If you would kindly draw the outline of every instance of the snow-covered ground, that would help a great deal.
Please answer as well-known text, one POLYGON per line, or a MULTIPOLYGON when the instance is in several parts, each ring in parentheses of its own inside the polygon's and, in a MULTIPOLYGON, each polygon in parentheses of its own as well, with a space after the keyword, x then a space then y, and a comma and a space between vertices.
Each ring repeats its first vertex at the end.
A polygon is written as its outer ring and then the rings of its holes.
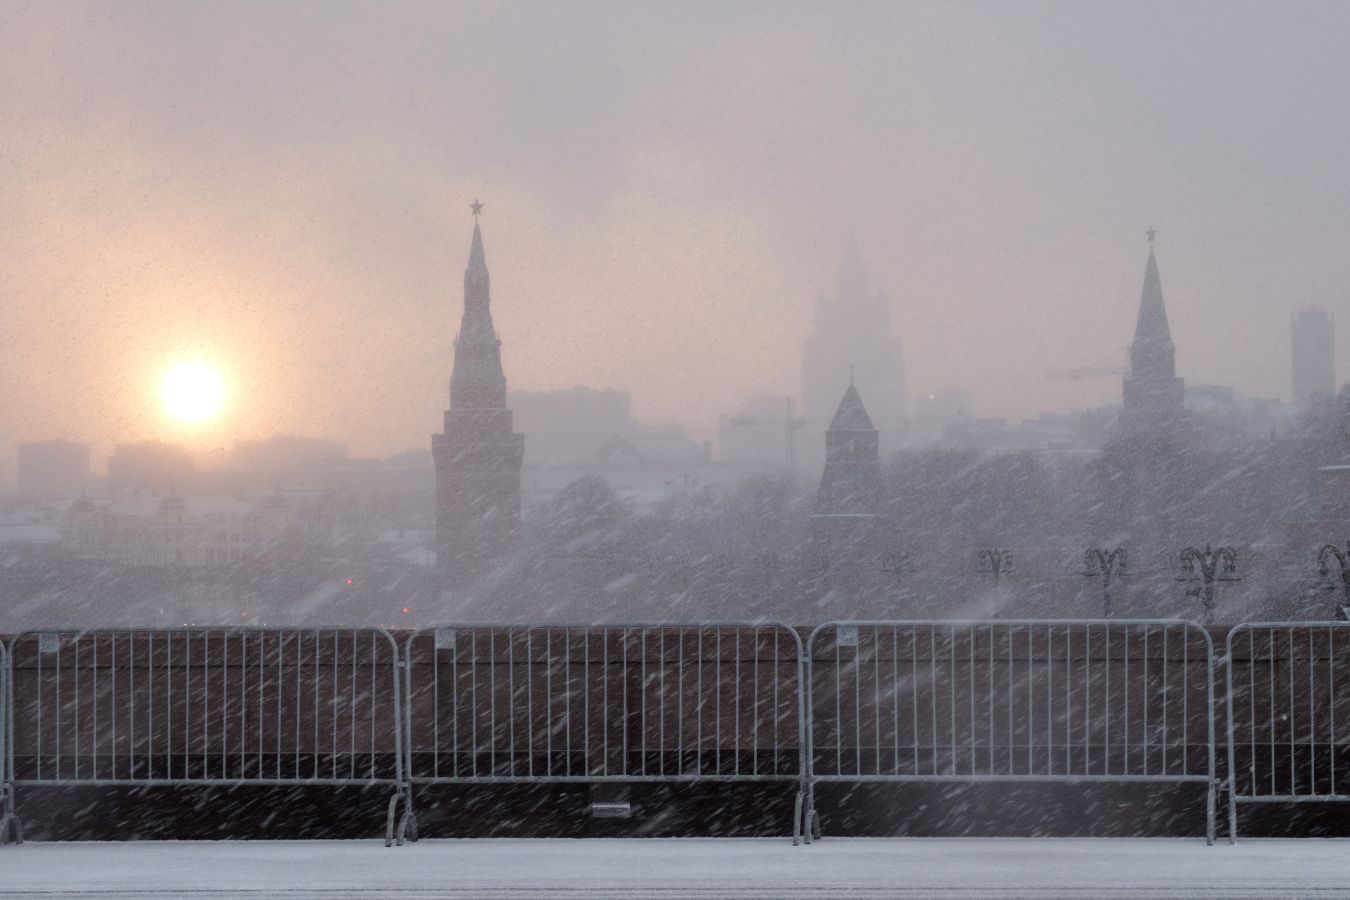
POLYGON ((937 898, 1350 897, 1350 840, 1251 840, 1208 847, 1200 840, 1156 839, 831 839, 798 848, 778 839, 625 839, 553 840, 435 840, 387 850, 379 842, 217 842, 39 843, 0 848, 0 898, 190 897, 194 900, 233 898, 526 898, 786 898, 937 898))

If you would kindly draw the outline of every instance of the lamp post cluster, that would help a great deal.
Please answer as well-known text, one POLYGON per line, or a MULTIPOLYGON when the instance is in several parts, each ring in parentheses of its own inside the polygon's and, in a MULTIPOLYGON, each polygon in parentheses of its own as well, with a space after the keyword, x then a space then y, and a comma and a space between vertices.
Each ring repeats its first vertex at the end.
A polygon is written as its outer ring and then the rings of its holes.
POLYGON ((1326 581, 1326 590, 1334 590, 1334 584, 1331 579, 1329 560, 1334 557, 1339 565, 1341 578, 1343 599, 1342 606, 1343 610, 1350 608, 1350 541, 1347 541, 1346 551, 1342 551, 1334 545, 1328 544, 1321 547, 1318 553, 1318 559, 1321 577, 1326 581))
POLYGON ((1204 607, 1206 624, 1213 624, 1216 605, 1214 598, 1214 586, 1216 582, 1242 580, 1237 571, 1237 554, 1231 547, 1212 548, 1207 543, 1203 551, 1191 546, 1180 551, 1181 571, 1177 580, 1188 583, 1187 596, 1200 596, 1204 607))
POLYGON ((1103 596, 1103 613, 1105 618, 1111 618, 1113 614, 1113 593, 1112 589, 1113 579, 1128 576, 1128 554, 1124 548, 1106 549, 1093 548, 1086 551, 1084 576, 1089 578, 1100 577, 1103 596))

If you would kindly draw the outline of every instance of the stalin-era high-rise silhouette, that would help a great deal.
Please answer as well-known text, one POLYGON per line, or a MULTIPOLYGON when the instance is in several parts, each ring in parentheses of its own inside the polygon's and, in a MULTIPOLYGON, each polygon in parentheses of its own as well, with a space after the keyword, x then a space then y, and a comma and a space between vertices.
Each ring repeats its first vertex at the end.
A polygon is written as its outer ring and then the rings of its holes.
POLYGON ((521 505, 521 473, 524 451, 524 436, 513 432, 513 416, 506 404, 506 383, 500 357, 500 344, 491 319, 489 277, 478 219, 483 204, 472 204, 475 220, 469 260, 464 279, 464 308, 450 384, 450 408, 444 413, 444 432, 431 437, 437 481, 436 533, 437 563, 445 573, 447 586, 463 587, 482 579, 512 548, 519 533, 521 505))
POLYGON ((1175 372, 1175 349, 1170 333, 1158 268, 1153 249, 1155 230, 1150 227, 1148 231, 1149 249, 1135 335, 1130 350, 1130 371, 1123 382, 1123 405, 1119 420, 1121 430, 1125 435, 1135 437, 1161 436, 1173 433, 1184 423, 1184 382, 1175 372))

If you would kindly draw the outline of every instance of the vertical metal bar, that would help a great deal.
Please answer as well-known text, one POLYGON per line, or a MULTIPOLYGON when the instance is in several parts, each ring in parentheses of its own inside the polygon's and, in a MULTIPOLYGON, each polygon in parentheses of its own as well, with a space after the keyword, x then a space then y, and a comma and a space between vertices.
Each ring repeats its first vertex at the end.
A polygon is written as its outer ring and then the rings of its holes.
POLYGON ((1149 626, 1145 624, 1143 636, 1143 663, 1144 669, 1141 695, 1142 717, 1142 733, 1143 774, 1148 775, 1148 745, 1149 741, 1148 724, 1148 717, 1151 691, 1149 682, 1148 653, 1149 626))
POLYGON ((915 776, 919 773, 919 761, 920 751, 918 739, 918 687, 917 664, 917 626, 912 624, 908 626, 911 640, 911 679, 910 684, 911 704, 911 739, 913 746, 913 767, 915 776))
POLYGON ((1006 630, 1008 674, 1007 693, 1008 727, 1008 774, 1016 773, 1015 757, 1014 707, 1016 695, 1014 669, 1014 626, 1008 626, 1006 630))
POLYGON ((991 624, 987 627, 989 642, 989 651, 986 699, 989 725, 987 735, 988 759, 987 774, 994 775, 995 761, 995 710, 994 691, 996 663, 995 658, 995 626, 991 624))
POLYGON ((628 681, 628 629, 626 628, 620 631, 622 661, 621 666, 621 689, 623 701, 622 736, 622 765, 621 774, 627 775, 630 771, 628 751, 629 693, 627 689, 628 681))
POLYGON ((564 695, 566 702, 565 708, 566 724, 566 774, 572 774, 572 704, 571 681, 572 672, 571 659, 571 628, 563 628, 565 663, 564 674, 565 678, 564 695))
POLYGON ((546 774, 553 774, 552 742, 553 729, 552 718, 554 699, 552 688, 552 676, 554 664, 554 656, 552 646, 553 631, 545 627, 544 634, 545 650, 544 654, 545 666, 545 721, 546 767, 546 774))
POLYGON ((891 775, 899 775, 900 767, 899 759, 900 733, 899 708, 898 698, 900 690, 898 628, 894 623, 891 628, 892 646, 892 677, 891 681, 893 734, 893 765, 891 775))
MULTIPOLYGON (((278 636, 276 644, 276 712, 274 750, 274 771, 276 779, 282 778, 283 718, 284 705, 283 696, 283 660, 286 641, 284 637, 278 636)), ((373 697, 375 688, 373 675, 374 671, 374 636, 372 632, 372 677, 371 692, 373 697)), ((372 767, 374 752, 374 727, 371 731, 372 739, 372 767)))
POLYGON ((314 656, 313 677, 313 727, 312 764, 311 773, 314 778, 319 777, 320 772, 319 735, 320 713, 319 685, 318 681, 321 670, 321 639, 319 631, 316 627, 313 631, 314 656))
POLYGON ((526 755, 527 765, 527 777, 534 778, 533 758, 534 754, 533 711, 533 665, 532 646, 533 626, 525 626, 526 640, 526 654, 525 673, 527 692, 527 712, 526 719, 527 751, 526 755))
POLYGON ((1034 736, 1036 732, 1034 718, 1035 712, 1034 667, 1034 631, 1031 626, 1027 626, 1027 687, 1028 695, 1027 747, 1028 751, 1027 774, 1034 774, 1035 761, 1034 736))
MULTIPOLYGON (((1167 755, 1169 740, 1170 723, 1168 717, 1168 705, 1169 697, 1168 674, 1170 668, 1169 639, 1171 628, 1165 625, 1162 629, 1163 644, 1162 655, 1162 685, 1161 712, 1163 731, 1162 735, 1161 760, 1161 770, 1163 774, 1168 774, 1167 755)), ((1229 668, 1232 668, 1232 659, 1229 653, 1229 668)), ((1230 772, 1230 783, 1232 777, 1230 772)))
POLYGON ((714 712, 714 774, 720 774, 722 737, 721 722, 723 680, 722 675, 722 627, 715 628, 713 708, 714 712))
POLYGON ((602 694, 601 730, 602 744, 602 774, 608 775, 608 753, 610 724, 609 707, 608 701, 609 697, 609 679, 608 640, 610 633, 609 628, 601 628, 600 633, 602 644, 601 680, 602 694))
POLYGON ((1105 664, 1105 700, 1106 704, 1105 717, 1105 728, 1103 744, 1104 756, 1104 774, 1110 775, 1111 748, 1110 737, 1111 709, 1111 659, 1112 655, 1111 634, 1111 626, 1109 622, 1105 625, 1105 664))
POLYGON ((1296 721, 1297 709, 1295 701, 1295 666, 1294 629, 1291 624, 1286 631, 1287 647, 1289 695, 1289 746, 1290 794, 1297 794, 1296 755, 1296 721))
POLYGON ((1275 627, 1268 628, 1270 664, 1268 668, 1269 737, 1271 785, 1271 794, 1278 793, 1276 785, 1275 726, 1275 684, 1274 671, 1276 663, 1276 648, 1275 627))
MULTIPOLYGON (((118 633, 114 631, 111 635, 111 677, 112 681, 111 694, 111 778, 117 779, 118 720, 117 685, 117 676, 119 671, 117 661, 118 633)), ((4 745, 0 742, 0 759, 4 758, 4 745)))
POLYGON ((683 628, 679 633, 678 646, 677 700, 676 711, 677 738, 676 743, 676 764, 682 771, 683 767, 684 739, 684 711, 686 707, 683 690, 684 686, 684 648, 687 632, 683 628))
POLYGON ((516 744, 515 727, 516 704, 514 682, 514 628, 507 626, 507 669, 508 679, 507 712, 507 736, 508 774, 514 776, 516 772, 516 758, 518 754, 518 749, 516 744))
POLYGON ((956 770, 956 626, 950 624, 946 629, 946 658, 948 658, 948 700, 946 716, 952 729, 948 739, 948 770, 953 776, 956 770))
POLYGON ((842 734, 844 726, 842 715, 842 693, 843 695, 841 647, 839 628, 835 627, 835 671, 833 680, 835 685, 835 719, 836 753, 835 774, 842 774, 843 770, 842 761, 842 734))
POLYGON ((1072 754, 1073 690, 1073 672, 1072 643, 1073 625, 1065 626, 1065 653, 1064 676, 1066 689, 1065 694, 1065 741, 1064 745, 1065 757, 1065 774, 1074 774, 1074 770, 1072 754))
POLYGON ((303 633, 297 629, 294 633, 295 641, 295 718, 293 756, 293 777, 299 780, 301 769, 300 760, 301 756, 302 714, 303 703, 302 684, 303 652, 303 633))
POLYGON ((1089 624, 1084 629, 1084 666, 1085 682, 1083 695, 1084 701, 1083 728, 1084 774, 1091 775, 1091 729, 1093 718, 1092 686, 1093 660, 1091 653, 1091 641, 1093 626, 1089 624))
POLYGON ((734 637, 736 653, 734 674, 735 694, 735 700, 733 726, 732 764, 733 774, 739 774, 741 770, 739 756, 741 744, 741 679, 742 657, 741 649, 742 635, 739 629, 734 632, 734 637))
POLYGON ((1314 676, 1315 660, 1313 648, 1313 634, 1312 629, 1308 629, 1308 672, 1309 694, 1308 700, 1309 726, 1309 739, 1308 743, 1309 753, 1310 772, 1309 793, 1317 794, 1316 785, 1316 724, 1314 692, 1314 676))
POLYGON ((129 707, 128 724, 128 773, 130 778, 135 779, 137 773, 136 762, 136 731, 135 702, 136 698, 135 681, 136 666, 135 662, 136 632, 128 634, 128 703, 129 707))
POLYGON ((937 774, 939 770, 938 755, 938 726, 937 697, 938 693, 936 647, 936 627, 931 625, 927 627, 930 639, 929 692, 932 698, 931 709, 931 741, 932 773, 937 774))
POLYGON ((590 632, 582 629, 583 639, 583 673, 582 682, 583 716, 582 730, 583 738, 583 761, 586 775, 591 775, 590 753, 589 708, 590 692, 590 632))
POLYGON ((1329 713, 1328 740, 1328 746, 1330 758, 1330 792, 1333 796, 1338 794, 1336 775, 1337 740, 1335 724, 1335 666, 1336 658, 1334 646, 1336 627, 1329 624, 1327 628, 1328 646, 1327 670, 1329 713))
POLYGON ((659 662, 658 737, 658 751, 657 756, 658 774, 664 775, 666 769, 664 764, 666 748, 665 737, 666 715, 665 711, 666 689, 666 671, 667 667, 665 652, 666 629, 662 628, 659 633, 659 649, 658 656, 659 662))
POLYGON ((871 717, 874 729, 875 764, 874 768, 877 775, 881 775, 881 711, 880 672, 881 666, 879 649, 880 643, 880 634, 877 628, 873 627, 868 629, 872 639, 873 657, 872 665, 874 677, 874 686, 873 713, 871 717))
POLYGON ((1130 667, 1132 627, 1125 626, 1123 644, 1123 662, 1124 672, 1122 677, 1123 687, 1123 729, 1124 735, 1123 739, 1122 774, 1129 774, 1130 754, 1131 747, 1130 734, 1131 713, 1130 708, 1130 667))
POLYGON ((73 777, 78 780, 80 776, 80 765, 82 742, 81 715, 82 707, 80 700, 80 686, 82 670, 80 664, 80 649, 82 642, 82 637, 77 634, 75 639, 74 660, 73 664, 74 670, 74 710, 73 714, 74 736, 74 758, 73 763, 74 773, 73 777))
POLYGON ((1047 716, 1046 768, 1047 774, 1053 775, 1054 761, 1054 736, 1053 732, 1054 724, 1054 688, 1053 665, 1054 658, 1053 641, 1053 625, 1047 625, 1046 634, 1046 666, 1047 670, 1046 699, 1045 707, 1047 716))
MULTIPOLYGON (((753 704, 751 770, 751 775, 758 775, 758 737, 762 719, 760 707, 760 658, 761 628, 757 624, 753 629, 753 704)), ((775 680, 778 674, 775 670, 775 680)))
POLYGON ((332 685, 330 695, 331 727, 331 736, 329 745, 330 767, 330 777, 336 780, 337 776, 338 754, 339 680, 340 632, 334 628, 333 633, 333 650, 332 685))
MULTIPOLYGON (((348 778, 355 778, 356 752, 355 748, 356 730, 356 708, 357 694, 356 690, 358 662, 358 633, 355 629, 350 632, 351 642, 351 655, 349 675, 349 694, 347 698, 347 704, 349 708, 349 757, 348 778)), ((260 732, 260 757, 262 749, 261 743, 262 737, 260 732)))

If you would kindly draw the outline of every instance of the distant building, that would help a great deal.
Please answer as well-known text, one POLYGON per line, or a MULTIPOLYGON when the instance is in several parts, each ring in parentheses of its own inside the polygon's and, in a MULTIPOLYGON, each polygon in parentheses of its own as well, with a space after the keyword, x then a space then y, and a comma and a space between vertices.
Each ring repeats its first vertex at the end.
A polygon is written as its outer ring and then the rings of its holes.
POLYGON ((343 462, 349 459, 348 445, 342 442, 282 435, 278 435, 266 440, 239 440, 235 442, 232 463, 234 468, 257 472, 294 472, 343 462))
POLYGON ((521 514, 521 473, 525 451, 523 435, 514 432, 512 414, 507 405, 506 381, 501 361, 500 345, 490 313, 490 281, 475 203, 475 219, 469 262, 464 275, 464 308, 450 385, 450 407, 444 414, 444 432, 431 436, 436 475, 436 559, 450 586, 468 586, 488 574, 495 562, 511 551, 518 537, 521 514))
POLYGON ((1296 404, 1305 405, 1319 399, 1328 399, 1336 394, 1334 319, 1330 313, 1322 309, 1308 308, 1295 313, 1291 318, 1291 347, 1292 399, 1296 404))
POLYGON ((1149 229, 1150 245, 1134 339, 1130 348, 1130 371, 1123 382, 1123 405, 1119 419, 1121 431, 1130 436, 1160 436, 1176 430, 1184 420, 1184 382, 1175 372, 1175 348, 1170 333, 1158 268, 1152 245, 1153 229, 1149 229))
POLYGON ((168 494, 175 485, 192 475, 195 467, 192 458, 183 446, 159 441, 146 441, 135 443, 117 445, 107 462, 107 485, 110 492, 132 489, 158 494, 168 494))
POLYGON ((130 566, 183 567, 229 566, 247 561, 288 525, 283 499, 278 495, 255 504, 235 498, 216 496, 185 496, 172 491, 162 497, 145 494, 101 500, 79 499, 69 507, 63 529, 67 546, 73 556, 130 566))
POLYGON ((826 435, 826 460, 809 525, 811 541, 817 553, 826 553, 835 559, 865 555, 877 537, 882 511, 883 486, 879 458, 878 434, 854 384, 850 383, 832 419, 826 435))
POLYGON ((760 394, 753 397, 737 412, 719 416, 717 458, 718 462, 781 466, 790 462, 792 438, 789 428, 795 431, 797 427, 795 406, 790 398, 760 394))
POLYGON ((17 449, 17 491, 20 497, 39 499, 75 496, 87 488, 90 474, 90 448, 88 444, 61 440, 21 443, 17 449))
POLYGON ((548 392, 511 392, 507 397, 517 427, 530 437, 523 462, 528 466, 573 466, 590 462, 601 445, 613 435, 626 433, 633 428, 630 394, 625 390, 597 390, 584 387, 575 387, 568 390, 548 392))
POLYGON ((889 299, 884 291, 872 292, 852 238, 837 275, 833 297, 820 293, 816 303, 814 332, 804 346, 802 377, 802 416, 805 420, 803 448, 808 458, 820 459, 819 436, 848 382, 851 368, 859 382, 868 385, 872 396, 874 419, 889 450, 897 446, 905 424, 904 374, 900 340, 892 331, 889 299))

